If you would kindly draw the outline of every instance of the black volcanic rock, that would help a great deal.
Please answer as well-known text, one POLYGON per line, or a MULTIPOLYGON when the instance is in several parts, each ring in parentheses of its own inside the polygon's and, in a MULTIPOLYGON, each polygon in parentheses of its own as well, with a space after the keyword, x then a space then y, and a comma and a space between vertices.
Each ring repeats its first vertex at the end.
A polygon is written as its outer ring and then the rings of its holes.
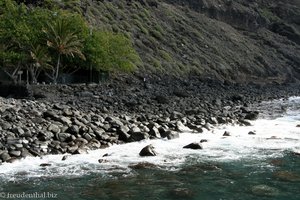
POLYGON ((152 145, 148 145, 142 149, 139 154, 139 155, 143 157, 146 156, 156 156, 157 154, 155 151, 153 146, 152 145))

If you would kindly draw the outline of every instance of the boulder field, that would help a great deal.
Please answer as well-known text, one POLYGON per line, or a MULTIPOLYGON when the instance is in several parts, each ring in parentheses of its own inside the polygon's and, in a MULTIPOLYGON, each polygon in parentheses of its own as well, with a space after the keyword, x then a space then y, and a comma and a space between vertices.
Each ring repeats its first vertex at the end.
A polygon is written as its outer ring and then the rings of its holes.
MULTIPOLYGON (((206 81, 194 79, 189 81, 179 80, 157 80, 153 79, 146 82, 137 78, 123 78, 125 79, 96 84, 58 85, 38 85, 29 87, 29 95, 17 99, 0 97, 0 162, 9 162, 29 156, 42 156, 48 154, 82 154, 90 150, 108 147, 112 145, 149 139, 165 138, 170 139, 178 138, 181 132, 193 132, 199 134, 205 129, 209 130, 219 124, 236 123, 242 126, 251 125, 251 120, 256 120, 260 113, 251 105, 257 102, 299 94, 298 85, 268 85, 264 86, 252 84, 245 85, 214 81, 206 81)), ((192 148, 201 149, 201 143, 192 144, 192 148)))

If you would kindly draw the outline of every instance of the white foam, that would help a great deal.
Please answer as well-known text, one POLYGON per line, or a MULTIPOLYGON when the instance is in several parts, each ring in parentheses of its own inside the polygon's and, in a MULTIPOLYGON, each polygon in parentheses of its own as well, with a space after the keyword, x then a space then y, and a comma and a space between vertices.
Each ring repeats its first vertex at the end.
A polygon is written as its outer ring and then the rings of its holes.
MULTIPOLYGON (((147 162, 155 164, 163 169, 174 170, 179 169, 186 159, 192 157, 196 163, 197 160, 206 161, 219 161, 224 162, 243 159, 265 159, 270 157, 281 156, 285 150, 300 151, 300 128, 296 127, 300 118, 299 110, 294 108, 299 106, 300 97, 289 99, 288 103, 293 105, 284 116, 276 119, 260 119, 254 122, 252 126, 247 127, 235 126, 221 126, 212 131, 206 131, 200 134, 186 133, 180 134, 180 139, 168 140, 163 139, 153 140, 148 140, 120 145, 116 145, 108 148, 91 151, 87 154, 83 155, 73 155, 62 161, 62 155, 51 155, 40 158, 35 158, 31 157, 12 163, 5 163, 0 166, 0 176, 10 179, 14 179, 28 177, 39 177, 48 176, 83 175, 89 173, 99 173, 106 174, 111 171, 120 171, 124 173, 130 173, 130 169, 128 166, 142 162, 147 162), (140 157, 139 153, 142 148, 148 144, 152 144, 160 155, 153 157, 140 157), (198 142, 202 139, 207 139, 208 143, 203 143, 203 150, 197 150, 183 149, 182 147, 192 142, 198 142), (228 137, 223 137, 224 131, 229 131, 232 135, 228 137), (48 163, 52 166, 44 167, 39 167, 43 163, 48 163), (248 135, 248 131, 255 131, 256 135, 248 135), (108 161, 104 163, 98 163, 99 158, 108 161), (106 157, 101 157, 106 153, 110 155, 106 157)), ((276 102, 276 104, 283 102, 283 100, 276 102)))

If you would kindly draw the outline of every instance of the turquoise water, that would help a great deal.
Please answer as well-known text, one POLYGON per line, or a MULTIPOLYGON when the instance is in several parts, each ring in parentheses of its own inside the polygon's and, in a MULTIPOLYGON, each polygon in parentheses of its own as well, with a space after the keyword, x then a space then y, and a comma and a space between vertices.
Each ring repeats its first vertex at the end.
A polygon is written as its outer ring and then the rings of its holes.
POLYGON ((300 152, 300 130, 297 126, 300 122, 299 108, 300 98, 292 98, 287 101, 266 102, 259 108, 265 110, 265 114, 250 127, 229 126, 221 126, 212 131, 207 131, 201 134, 189 133, 181 134, 179 139, 171 140, 160 140, 144 141, 111 147, 107 149, 92 151, 85 155, 70 156, 65 162, 61 160, 62 155, 48 156, 41 158, 30 158, 10 164, 7 163, 0 165, 0 199, 100 199, 106 200, 117 199, 140 200, 144 199, 151 200, 191 199, 196 200, 216 199, 220 200, 257 199, 300 200, 300 155, 292 152, 300 152), (160 155, 150 158, 141 158, 138 154, 141 148, 151 143, 160 155), (208 143, 203 143, 204 150, 190 150, 181 148, 187 144, 201 139, 207 139, 208 143), (289 107, 285 113, 275 113, 277 107, 283 105, 289 107), (228 137, 222 136, 225 130, 231 132, 232 136, 228 137), (52 166, 40 167, 41 163, 47 163, 52 166), (257 135, 248 135, 248 131, 254 131, 257 135), (105 159, 104 163, 98 163, 98 159, 105 159), (108 152, 109 157, 101 157, 108 152))

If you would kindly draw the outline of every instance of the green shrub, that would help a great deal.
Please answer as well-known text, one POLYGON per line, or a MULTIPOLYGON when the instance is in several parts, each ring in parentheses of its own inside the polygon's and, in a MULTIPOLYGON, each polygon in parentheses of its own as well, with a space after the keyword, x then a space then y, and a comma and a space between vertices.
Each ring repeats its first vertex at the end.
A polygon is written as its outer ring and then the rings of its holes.
POLYGON ((163 40, 163 35, 159 32, 156 30, 151 29, 149 32, 152 36, 159 40, 163 40))
POLYGON ((163 50, 160 50, 159 52, 162 58, 168 62, 171 62, 172 60, 172 58, 169 53, 163 50))

